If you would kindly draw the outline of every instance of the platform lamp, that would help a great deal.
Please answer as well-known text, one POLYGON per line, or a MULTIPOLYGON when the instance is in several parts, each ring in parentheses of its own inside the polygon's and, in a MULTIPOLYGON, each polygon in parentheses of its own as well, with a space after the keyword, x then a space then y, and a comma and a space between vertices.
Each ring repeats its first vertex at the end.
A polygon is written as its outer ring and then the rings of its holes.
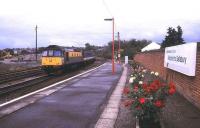
POLYGON ((115 70, 114 59, 114 18, 109 18, 111 19, 104 19, 104 21, 112 21, 113 26, 112 31, 113 31, 112 36, 112 74, 114 75, 115 74, 115 70))

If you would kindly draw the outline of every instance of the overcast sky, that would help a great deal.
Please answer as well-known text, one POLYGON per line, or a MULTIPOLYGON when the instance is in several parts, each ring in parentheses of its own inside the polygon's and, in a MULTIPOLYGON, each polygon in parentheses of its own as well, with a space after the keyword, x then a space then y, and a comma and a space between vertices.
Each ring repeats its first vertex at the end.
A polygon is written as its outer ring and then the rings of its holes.
POLYGON ((141 39, 146 39, 161 43, 166 33, 166 29, 169 27, 176 27, 179 25, 183 28, 184 34, 183 36, 186 42, 200 41, 200 14, 199 16, 200 9, 198 0, 0 0, 0 49, 8 47, 12 48, 21 47, 35 47, 35 25, 38 24, 38 46, 46 46, 50 44, 54 44, 66 46, 84 46, 84 44, 88 42, 95 45, 106 45, 112 38, 112 22, 108 22, 104 21, 104 18, 115 18, 115 31, 121 33, 121 40, 127 40, 132 38, 141 39))

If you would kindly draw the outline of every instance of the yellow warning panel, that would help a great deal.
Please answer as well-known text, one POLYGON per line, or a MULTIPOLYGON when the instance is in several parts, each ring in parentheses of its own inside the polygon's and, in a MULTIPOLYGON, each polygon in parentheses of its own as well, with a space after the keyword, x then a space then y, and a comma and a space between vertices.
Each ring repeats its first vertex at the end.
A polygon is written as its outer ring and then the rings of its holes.
POLYGON ((63 63, 64 58, 60 57, 42 57, 42 66, 47 65, 62 65, 63 63))

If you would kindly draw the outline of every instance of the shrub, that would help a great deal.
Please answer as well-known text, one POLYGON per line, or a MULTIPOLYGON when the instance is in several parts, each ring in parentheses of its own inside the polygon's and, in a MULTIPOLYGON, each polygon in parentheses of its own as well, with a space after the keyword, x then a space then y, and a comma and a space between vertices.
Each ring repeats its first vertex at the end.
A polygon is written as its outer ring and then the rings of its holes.
POLYGON ((129 106, 133 111, 135 116, 141 119, 146 118, 152 118, 156 119, 158 114, 165 105, 166 99, 167 96, 172 95, 174 94, 176 90, 173 81, 168 84, 166 82, 159 78, 159 73, 157 72, 152 72, 148 71, 142 67, 140 66, 135 66, 137 67, 136 69, 134 65, 134 70, 129 80, 129 86, 125 87, 124 90, 124 94, 127 95, 128 99, 124 103, 124 104, 127 108, 129 106))

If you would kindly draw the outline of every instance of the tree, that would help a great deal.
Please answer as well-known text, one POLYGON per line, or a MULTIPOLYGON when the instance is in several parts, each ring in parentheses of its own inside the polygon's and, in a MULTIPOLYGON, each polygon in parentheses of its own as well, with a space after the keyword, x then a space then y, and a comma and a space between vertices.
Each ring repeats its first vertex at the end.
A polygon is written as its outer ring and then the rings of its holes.
POLYGON ((163 48, 167 47, 172 46, 183 44, 185 43, 183 37, 182 39, 183 32, 181 27, 179 26, 177 26, 177 30, 176 32, 176 29, 175 29, 171 27, 170 26, 167 30, 167 36, 166 34, 165 38, 162 43, 161 46, 163 48))
POLYGON ((177 29, 178 30, 177 33, 177 43, 180 44, 184 44, 185 43, 183 37, 182 39, 183 32, 180 26, 178 26, 177 29))
MULTIPOLYGON (((140 40, 132 39, 127 41, 123 40, 125 41, 120 41, 121 43, 121 49, 123 49, 123 51, 121 51, 121 58, 125 57, 123 56, 128 56, 130 60, 131 58, 132 60, 132 58, 136 53, 142 51, 140 50, 151 42, 147 40, 140 40)), ((108 46, 106 46, 103 52, 103 57, 109 59, 111 59, 112 55, 112 42, 110 42, 109 41, 108 46)), ((115 51, 118 51, 118 41, 116 41, 114 42, 115 46, 115 51)))
POLYGON ((124 41, 124 43, 122 43, 121 48, 124 49, 124 53, 123 51, 121 54, 122 57, 127 56, 130 58, 128 59, 132 59, 132 58, 136 53, 141 51, 142 48, 151 43, 151 41, 145 40, 140 40, 132 39, 128 41, 124 41))
POLYGON ((7 48, 3 50, 10 53, 10 55, 14 55, 14 50, 9 48, 7 48))
POLYGON ((0 50, 0 57, 4 57, 6 54, 3 50, 0 50))
POLYGON ((24 49, 24 50, 21 51, 21 54, 24 55, 29 54, 29 52, 28 51, 24 49))
POLYGON ((88 43, 85 44, 85 49, 86 51, 91 50, 95 50, 95 46, 93 45, 91 45, 88 43))
POLYGON ((43 47, 39 47, 37 51, 39 53, 41 53, 47 48, 43 47))

